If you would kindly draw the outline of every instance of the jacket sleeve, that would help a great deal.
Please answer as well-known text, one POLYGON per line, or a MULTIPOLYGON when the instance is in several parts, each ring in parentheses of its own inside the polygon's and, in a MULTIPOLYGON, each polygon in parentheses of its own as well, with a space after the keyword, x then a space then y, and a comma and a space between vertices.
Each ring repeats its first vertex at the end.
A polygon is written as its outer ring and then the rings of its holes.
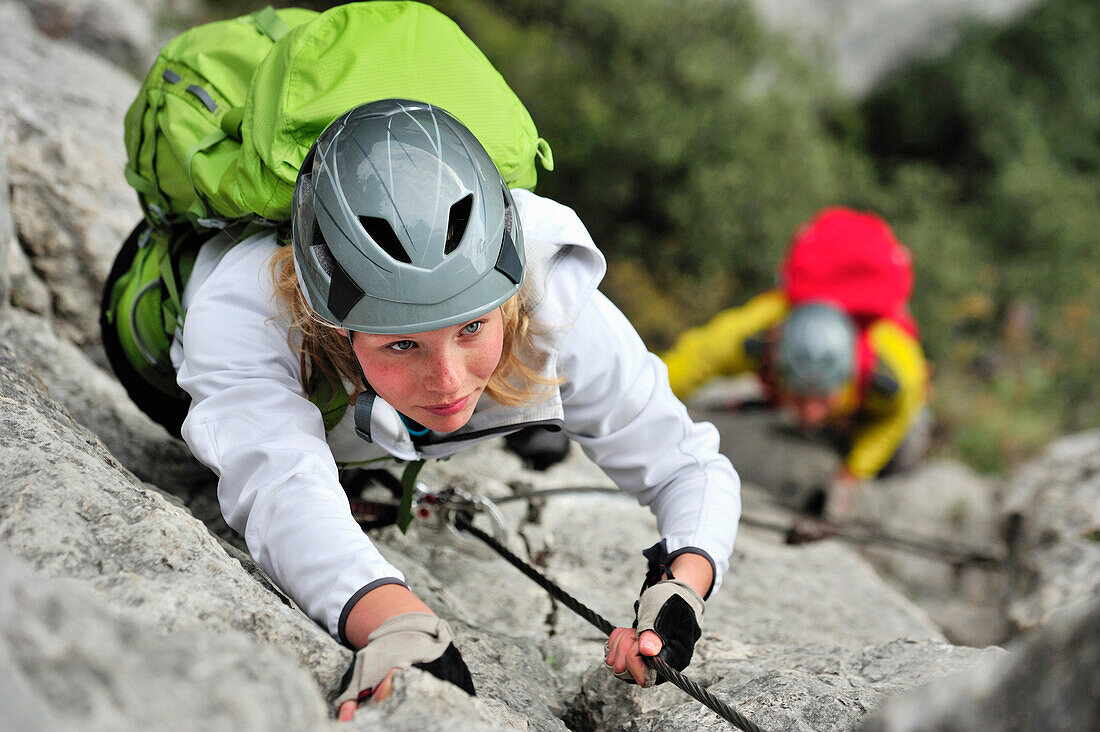
POLYGON ((868 334, 869 340, 877 361, 896 383, 892 394, 880 393, 872 386, 866 395, 861 409, 864 413, 861 425, 853 435, 852 446, 845 460, 846 468, 857 477, 868 478, 875 476, 890 460, 905 438, 911 426, 926 403, 928 374, 927 363, 918 341, 906 331, 891 321, 882 320, 872 325, 868 334))
POLYGON ((731 555, 741 509, 739 477, 727 458, 718 452, 719 436, 712 424, 692 422, 683 404, 673 395, 663 363, 646 348, 630 323, 608 299, 597 292, 558 344, 559 372, 565 380, 561 388, 567 431, 616 484, 654 512, 667 551, 671 554, 690 548, 707 557, 715 567, 713 590, 719 588, 731 555))
POLYGON ((268 262, 275 246, 256 246, 247 241, 234 247, 190 297, 182 337, 182 359, 177 368, 179 385, 193 397, 181 434, 195 455, 218 475, 218 496, 223 517, 234 530, 243 535, 254 559, 305 612, 335 636, 343 641, 343 623, 353 603, 368 590, 385 583, 403 583, 402 573, 385 561, 353 519, 347 498, 339 483, 336 463, 326 442, 320 411, 307 399, 300 383, 298 357, 287 341, 287 329, 274 308, 268 262))
POLYGON ((782 320, 788 309, 788 303, 781 293, 773 290, 760 294, 741 307, 733 308, 721 312, 705 324, 685 331, 662 357, 668 369, 669 379, 673 391, 681 399, 688 399, 695 390, 711 379, 720 376, 730 376, 755 370, 756 365, 746 352, 745 344, 751 337, 774 326, 782 320))

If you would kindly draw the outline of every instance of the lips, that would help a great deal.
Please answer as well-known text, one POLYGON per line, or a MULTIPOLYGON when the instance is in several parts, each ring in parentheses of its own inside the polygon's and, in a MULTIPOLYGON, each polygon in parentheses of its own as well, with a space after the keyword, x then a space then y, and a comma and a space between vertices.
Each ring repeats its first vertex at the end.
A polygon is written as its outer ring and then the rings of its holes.
POLYGON ((470 394, 454 402, 443 404, 422 407, 425 411, 438 416, 450 416, 461 412, 465 407, 470 399, 470 394))

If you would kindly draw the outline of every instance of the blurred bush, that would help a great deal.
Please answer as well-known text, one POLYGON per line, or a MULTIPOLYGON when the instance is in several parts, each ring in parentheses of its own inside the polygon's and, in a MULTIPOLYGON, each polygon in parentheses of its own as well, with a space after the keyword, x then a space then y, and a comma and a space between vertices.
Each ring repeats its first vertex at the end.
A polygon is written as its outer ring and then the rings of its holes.
MULTIPOLYGON (((949 56, 919 65, 883 85, 861 105, 866 153, 876 161, 884 187, 896 193, 899 181, 913 166, 930 167, 952 182, 956 194, 936 201, 970 255, 953 250, 938 258, 927 248, 935 242, 910 237, 920 264, 917 311, 928 330, 929 347, 940 363, 939 410, 955 430, 957 448, 986 467, 1000 467, 1028 454, 1056 433, 1100 425, 1100 384, 1094 376, 1100 357, 1095 335, 1100 331, 1100 109, 1100 5, 1086 0, 1049 0, 1007 29, 973 27, 949 56), (961 264, 960 274, 971 279, 974 293, 961 303, 943 302, 937 285, 961 264), (988 395, 989 403, 959 410, 976 393, 988 395), (980 296, 986 306, 967 309, 980 296)), ((909 222, 903 217, 894 221, 903 230, 909 222)))

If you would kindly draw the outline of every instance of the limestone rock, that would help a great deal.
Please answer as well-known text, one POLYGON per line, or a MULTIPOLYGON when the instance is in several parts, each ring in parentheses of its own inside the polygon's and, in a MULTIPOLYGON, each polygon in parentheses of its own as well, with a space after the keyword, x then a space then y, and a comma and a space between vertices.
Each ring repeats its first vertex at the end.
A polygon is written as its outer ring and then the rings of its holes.
POLYGON ((23 0, 31 13, 38 30, 50 38, 67 40, 82 46, 97 56, 103 57, 124 68, 143 73, 153 61, 163 39, 158 36, 150 15, 133 0, 23 0))
POLYGON ((4 679, 0 696, 4 712, 1 726, 10 730, 119 729, 307 730, 333 729, 326 706, 310 674, 284 655, 262 647, 239 632, 215 632, 198 627, 168 635, 152 619, 120 618, 81 582, 67 579, 44 579, 0 545, 0 672, 4 679))
MULTIPOLYGON (((876 569, 924 608, 953 641, 977 647, 999 642, 1009 635, 1001 610, 1005 589, 1005 573, 1000 565, 966 561, 965 554, 971 548, 986 556, 1003 556, 1001 485, 952 461, 928 461, 906 472, 864 483, 857 495, 851 538, 869 538, 869 543, 855 544, 876 569), (930 550, 922 552, 889 541, 893 538, 912 540, 930 550)), ((734 379, 714 386, 692 403, 692 413, 715 424, 722 435, 722 448, 748 483, 745 491, 748 516, 790 523, 790 518, 775 512, 772 502, 800 511, 818 507, 841 461, 838 451, 823 440, 805 436, 790 427, 783 415, 767 409, 732 409, 727 406, 738 385, 734 379)))
POLYGON ((759 0, 754 3, 761 18, 770 26, 790 32, 801 42, 800 46, 811 58, 825 63, 834 70, 843 89, 853 96, 860 96, 885 76, 917 58, 947 50, 957 37, 958 31, 966 22, 976 20, 1003 24, 1035 5, 1036 0, 759 0))
POLYGON ((409 669, 395 677, 393 694, 381 703, 361 706, 347 728, 351 730, 390 732, 401 730, 415 730, 427 732, 449 732, 459 729, 472 732, 489 732, 495 730, 523 728, 520 724, 507 724, 507 717, 502 719, 491 705, 480 699, 472 699, 458 688, 418 669, 409 669))
POLYGON ((75 578, 124 616, 158 626, 168 633, 194 629, 241 631, 292 658, 309 670, 326 693, 335 692, 350 655, 313 623, 249 577, 238 561, 228 556, 200 522, 141 486, 90 432, 76 424, 62 407, 47 396, 40 382, 7 345, 0 345, 0 458, 8 477, 0 483, 0 541, 46 576, 75 578))
POLYGON ((1100 676, 1095 672, 1100 665, 1100 604, 1094 599, 1092 603, 1060 614, 1047 626, 1013 645, 1008 654, 987 660, 975 667, 889 701, 864 727, 869 732, 900 732, 1011 729, 1037 729, 1068 732, 1095 728, 1100 716, 1100 676))
POLYGON ((1003 566, 966 557, 971 551, 989 557, 1004 557, 1005 547, 1001 532, 1003 519, 1002 484, 952 461, 938 460, 922 463, 910 471, 864 484, 857 495, 855 519, 882 536, 883 541, 862 546, 861 552, 875 568, 925 609, 953 642, 979 647, 1002 642, 1009 634, 1001 609, 1004 599, 1006 578, 1003 566), (918 542, 925 552, 890 543, 891 537, 918 542))
MULTIPOLYGON (((10 180, 6 155, 0 153, 0 311, 7 304, 11 287, 12 252, 19 250, 11 215, 10 180)), ((4 116, 0 115, 0 150, 6 145, 8 122, 4 116)))
POLYGON ((740 410, 713 406, 698 401, 692 403, 690 411, 695 419, 712 422, 722 435, 721 450, 737 468, 743 481, 765 488, 774 500, 794 510, 820 510, 829 487, 841 464, 841 457, 835 448, 822 439, 802 434, 785 415, 769 408, 755 408, 751 402, 740 410))
MULTIPOLYGON (((693 679, 774 729, 848 729, 887 695, 959 669, 993 652, 948 645, 928 616, 887 585, 853 550, 835 541, 792 547, 770 532, 744 526, 725 586, 709 601, 703 636, 687 674, 693 679)), ((386 532, 377 539, 408 573, 411 554, 428 572, 409 577, 418 594, 447 599, 444 614, 463 607, 462 621, 488 634, 499 647, 503 626, 512 637, 539 638, 545 670, 532 661, 527 674, 541 690, 549 668, 567 725, 575 729, 706 729, 719 718, 669 684, 653 691, 630 688, 611 678, 602 664, 603 635, 558 602, 546 604, 524 587, 532 584, 504 562, 455 545, 460 537, 436 544, 414 529, 411 540, 386 532), (446 577, 444 594, 429 580, 446 577)), ((509 523, 509 548, 538 566, 572 596, 615 624, 630 624, 633 599, 645 570, 640 551, 655 541, 657 530, 650 512, 622 494, 582 492, 501 504, 509 523), (538 504, 517 512, 516 502, 538 504)), ((423 474, 429 485, 477 468, 494 477, 484 482, 487 494, 507 499, 500 482, 611 487, 594 466, 575 455, 554 470, 553 478, 533 476, 497 447, 485 444, 423 474)), ((542 695, 522 706, 555 708, 554 701, 542 695)), ((506 674, 498 683, 515 684, 506 674)))
POLYGON ((5 253, 7 260, 7 290, 10 294, 10 304, 24 310, 40 314, 49 314, 52 308, 52 296, 45 282, 34 272, 32 264, 26 253, 20 247, 18 241, 13 232, 5 253))
POLYGON ((23 364, 32 369, 47 387, 51 396, 63 405, 75 421, 97 434, 114 457, 142 480, 179 495, 190 504, 199 491, 212 492, 215 478, 212 473, 194 459, 183 442, 172 437, 134 405, 116 378, 93 362, 87 354, 65 339, 58 336, 47 319, 14 308, 6 319, 0 320, 0 339, 19 353, 23 364))
MULTIPOLYGON (((745 660, 742 672, 728 674, 707 687, 711 693, 766 729, 814 732, 851 729, 888 694, 970 666, 980 658, 1000 654, 998 650, 978 651, 938 642, 907 640, 897 640, 853 650, 813 644, 797 648, 774 646, 760 646, 745 660)), ((577 729, 625 729, 653 732, 670 729, 697 730, 730 728, 716 714, 667 684, 652 690, 636 690, 595 669, 585 681, 569 712, 568 718, 577 729)))
POLYGON ((122 117, 137 91, 137 81, 114 66, 73 46, 50 40, 36 30, 25 7, 9 1, 0 2, 0 47, 4 48, 4 61, 0 66, 0 115, 8 121, 4 146, 11 182, 11 211, 20 244, 50 291, 52 313, 62 334, 82 345, 98 341, 98 306, 102 284, 122 240, 141 216, 136 197, 121 175, 126 156, 122 144, 122 117))
POLYGON ((1046 622, 1060 610, 1094 601, 1100 594, 1100 429, 1061 438, 1051 445, 1044 454, 1021 469, 1012 479, 1006 491, 1006 531, 1010 552, 1009 566, 1012 596, 1007 611, 1010 622, 1020 629, 1031 629, 1046 622))

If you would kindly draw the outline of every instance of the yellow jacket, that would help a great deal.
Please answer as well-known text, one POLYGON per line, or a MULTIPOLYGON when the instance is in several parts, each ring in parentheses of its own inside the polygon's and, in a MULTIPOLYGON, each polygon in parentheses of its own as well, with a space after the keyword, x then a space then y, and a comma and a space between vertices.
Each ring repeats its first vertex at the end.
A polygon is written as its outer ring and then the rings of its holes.
MULTIPOLYGON (((874 476, 888 463, 926 402, 928 375, 927 363, 919 342, 894 320, 884 319, 873 322, 865 333, 873 357, 873 373, 850 382, 830 417, 832 423, 850 427, 851 447, 845 459, 846 468, 857 477, 866 478, 874 476)), ((769 333, 785 318, 790 306, 783 293, 773 290, 758 295, 743 306, 722 311, 706 324, 684 332, 670 350, 663 355, 673 390, 679 398, 685 399, 710 378, 754 372, 768 385, 775 383, 765 352, 772 340, 769 333)))

